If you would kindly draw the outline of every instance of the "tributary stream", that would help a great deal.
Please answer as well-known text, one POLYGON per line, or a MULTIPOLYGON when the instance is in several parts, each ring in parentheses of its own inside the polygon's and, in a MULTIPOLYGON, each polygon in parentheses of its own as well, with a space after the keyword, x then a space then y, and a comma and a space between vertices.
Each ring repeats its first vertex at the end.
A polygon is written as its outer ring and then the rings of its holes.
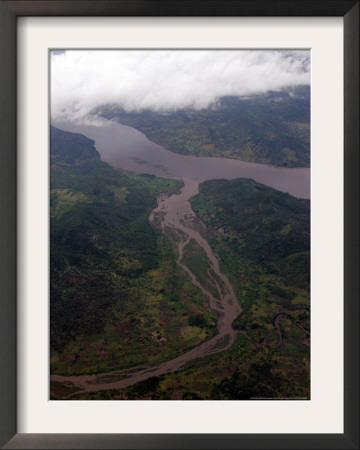
POLYGON ((250 178, 279 190, 287 192, 297 197, 309 198, 310 188, 310 170, 305 168, 295 169, 283 168, 220 158, 207 158, 178 155, 148 141, 144 135, 135 130, 104 119, 99 119, 102 126, 66 124, 54 124, 59 128, 68 131, 81 133, 95 141, 95 145, 103 160, 114 166, 133 171, 150 173, 159 176, 184 180, 184 185, 179 195, 159 195, 157 207, 152 211, 149 220, 155 226, 161 226, 163 233, 172 235, 172 241, 176 243, 179 253, 178 264, 188 275, 190 279, 203 293, 207 298, 211 308, 218 316, 216 335, 189 351, 171 360, 151 366, 144 365, 111 372, 93 375, 69 376, 51 375, 51 381, 60 383, 65 387, 69 387, 71 393, 60 397, 53 392, 53 397, 65 399, 80 393, 123 388, 152 377, 176 371, 185 367, 195 360, 226 350, 232 345, 238 332, 232 329, 232 321, 242 312, 227 275, 221 272, 218 259, 207 242, 199 232, 200 222, 191 208, 189 199, 198 193, 198 184, 207 179, 223 178, 230 179, 243 177, 250 178), (205 253, 209 262, 208 276, 210 281, 205 285, 200 283, 196 275, 185 263, 183 258, 184 250, 190 242, 195 242, 205 253))

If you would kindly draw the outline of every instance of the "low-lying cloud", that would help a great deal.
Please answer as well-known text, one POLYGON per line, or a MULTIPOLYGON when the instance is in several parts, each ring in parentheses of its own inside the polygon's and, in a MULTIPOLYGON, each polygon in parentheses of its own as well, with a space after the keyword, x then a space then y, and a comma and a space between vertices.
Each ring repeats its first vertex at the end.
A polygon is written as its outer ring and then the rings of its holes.
POLYGON ((200 51, 196 50, 178 51, 130 51, 126 50, 86 51, 69 50, 64 52, 53 52, 51 56, 51 110, 52 120, 57 121, 69 120, 80 121, 96 107, 107 104, 115 104, 129 111, 139 111, 145 109, 164 112, 185 108, 200 109, 215 105, 221 96, 230 95, 245 96, 310 83, 310 51, 277 51, 273 50, 253 51, 200 51))

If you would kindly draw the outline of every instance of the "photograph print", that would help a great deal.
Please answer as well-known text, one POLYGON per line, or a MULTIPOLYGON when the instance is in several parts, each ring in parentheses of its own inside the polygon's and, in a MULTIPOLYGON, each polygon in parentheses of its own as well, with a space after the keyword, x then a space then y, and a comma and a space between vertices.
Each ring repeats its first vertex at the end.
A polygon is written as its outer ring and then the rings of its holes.
POLYGON ((310 400, 310 50, 81 50, 53 49, 50 55, 50 400, 310 400))

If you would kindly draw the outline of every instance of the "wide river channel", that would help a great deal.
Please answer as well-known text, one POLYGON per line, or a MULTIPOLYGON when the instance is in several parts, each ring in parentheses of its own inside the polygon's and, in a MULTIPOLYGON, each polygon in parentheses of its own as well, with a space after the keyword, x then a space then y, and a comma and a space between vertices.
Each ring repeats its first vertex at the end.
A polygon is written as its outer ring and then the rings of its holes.
POLYGON ((106 119, 96 118, 97 126, 71 123, 57 123, 53 125, 66 131, 80 133, 94 140, 96 148, 101 156, 102 160, 115 167, 143 173, 147 173, 166 178, 182 179, 186 178, 195 181, 200 182, 211 179, 218 179, 251 178, 258 182, 300 198, 310 199, 310 168, 296 168, 278 167, 270 165, 244 162, 243 161, 218 157, 201 157, 177 154, 164 148, 159 145, 148 140, 146 136, 133 128, 106 119))
POLYGON ((56 123, 55 126, 66 131, 80 133, 94 140, 96 149, 100 152, 102 160, 114 167, 169 178, 184 180, 184 185, 179 195, 159 195, 158 204, 149 217, 149 221, 155 226, 157 217, 163 233, 177 236, 178 264, 188 275, 192 283, 196 285, 208 299, 210 307, 218 316, 216 335, 189 351, 171 360, 152 366, 146 365, 95 375, 69 376, 51 375, 52 386, 51 390, 53 398, 69 399, 77 393, 92 392, 107 389, 124 388, 148 378, 179 370, 189 365, 193 360, 224 351, 231 346, 239 332, 232 329, 232 322, 242 311, 227 275, 220 270, 218 257, 200 233, 199 220, 191 208, 189 199, 197 194, 199 183, 211 179, 231 179, 245 177, 300 198, 310 198, 310 168, 286 168, 222 158, 188 156, 176 154, 148 140, 145 135, 134 129, 105 119, 96 119, 97 125, 90 125, 67 123, 56 123), (190 241, 195 242, 205 253, 209 262, 208 274, 209 278, 207 285, 202 285, 197 278, 197 274, 192 272, 183 259, 183 253, 190 241), (62 389, 55 389, 60 384, 62 389))

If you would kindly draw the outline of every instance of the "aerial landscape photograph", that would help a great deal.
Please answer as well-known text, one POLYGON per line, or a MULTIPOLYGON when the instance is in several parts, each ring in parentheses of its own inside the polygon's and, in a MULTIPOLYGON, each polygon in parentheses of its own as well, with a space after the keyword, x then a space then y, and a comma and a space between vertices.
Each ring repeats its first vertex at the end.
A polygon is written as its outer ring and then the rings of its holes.
POLYGON ((51 400, 235 400, 260 401, 311 400, 310 329, 310 187, 311 58, 308 50, 275 49, 267 50, 89 50, 55 49, 49 52, 50 86, 49 156, 50 160, 50 378, 49 395, 51 400))

